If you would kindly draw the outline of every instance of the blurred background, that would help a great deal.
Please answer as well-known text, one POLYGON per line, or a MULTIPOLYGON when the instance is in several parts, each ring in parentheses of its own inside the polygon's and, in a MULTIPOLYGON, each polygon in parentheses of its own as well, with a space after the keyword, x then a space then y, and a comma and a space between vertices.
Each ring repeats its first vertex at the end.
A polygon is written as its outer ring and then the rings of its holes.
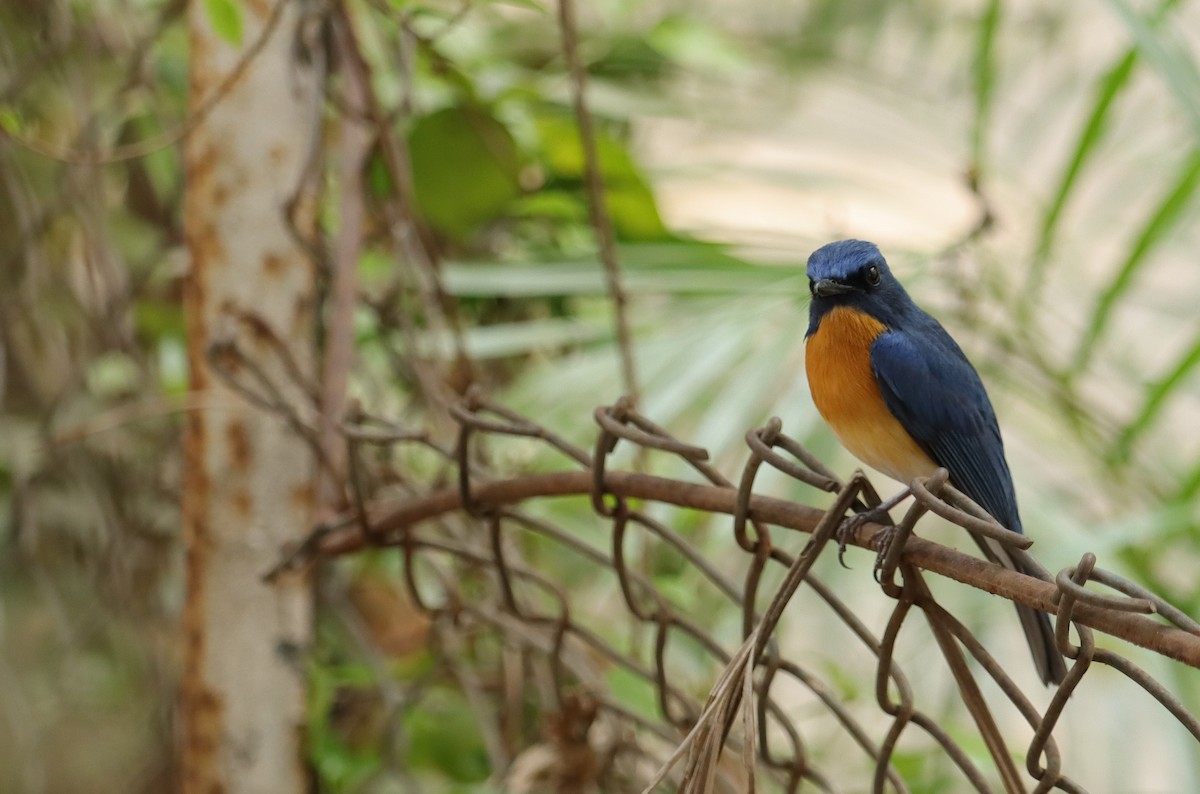
MULTIPOLYGON (((596 0, 580 7, 580 37, 634 333, 642 412, 679 437, 711 449, 717 467, 731 474, 745 457, 742 435, 773 415, 843 476, 855 467, 815 415, 803 376, 807 253, 832 238, 859 237, 877 242, 914 297, 947 326, 982 372, 1000 417, 1034 555, 1055 572, 1087 552, 1192 614, 1200 614, 1200 266, 1200 8, 1185 0, 1102 0, 891 3, 867 0, 596 0)), ((185 3, 172 0, 0 1, 0 784, 2 792, 163 791, 174 787, 183 577, 179 508, 181 417, 189 408, 180 285, 189 263, 182 237, 183 176, 178 133, 185 119, 188 55, 185 3)), ((434 236, 470 355, 491 395, 587 447, 595 435, 591 409, 619 397, 617 347, 588 214, 555 8, 538 1, 380 0, 351 4, 383 98, 411 155, 418 214, 434 236)), ((310 700, 313 766, 321 791, 408 790, 385 774, 377 701, 339 613, 357 609, 377 631, 398 682, 424 681, 404 718, 408 772, 424 791, 494 791, 468 702, 452 681, 436 681, 420 621, 394 585, 395 563, 369 556, 339 563, 323 583, 310 700)), ((1149 698, 1113 673, 1092 672, 1056 735, 1080 782, 1106 791, 1173 792, 1200 789, 1200 757, 1185 731, 1149 698)), ((422 422, 420 392, 405 355, 450 358, 451 342, 435 328, 419 328, 420 351, 398 349, 388 312, 397 309, 392 241, 373 210, 362 257, 352 393, 373 413, 422 422)), ((1027 661, 1012 612, 975 593, 962 595, 963 620, 1018 665, 1027 661)), ((853 700, 871 701, 870 677, 805 631, 783 637, 853 700)), ((850 552, 851 571, 827 570, 836 587, 887 615, 866 554, 850 552)), ((1198 711, 1200 682, 1193 671, 1119 647, 1198 711)), ((914 791, 948 790, 941 764, 919 743, 905 752, 914 791)), ((241 0, 196 0, 217 31, 240 37, 241 0)), ((726 523, 685 527, 701 551, 715 557, 730 542, 726 523)), ((370 202, 391 190, 377 151, 365 167, 370 202)), ((820 505, 825 498, 768 477, 766 491, 820 505)), ((688 571, 653 570, 662 587, 685 595, 688 571)), ((498 469, 551 466, 520 447, 498 469)), ((946 697, 946 728, 957 737, 971 728, 946 697)), ((318 214, 323 226, 336 226, 335 184, 318 214)), ((941 670, 922 669, 916 684, 944 692, 941 670)), ((1045 705, 1029 668, 1012 672, 1045 705)), ((322 123, 333 132, 341 109, 331 100, 322 123)), ((936 540, 970 548, 958 535, 933 529, 936 540)), ((713 671, 700 669, 692 688, 705 692, 713 671)), ((630 703, 645 707, 646 692, 628 687, 630 703)), ((614 626, 628 619, 613 600, 614 626)))

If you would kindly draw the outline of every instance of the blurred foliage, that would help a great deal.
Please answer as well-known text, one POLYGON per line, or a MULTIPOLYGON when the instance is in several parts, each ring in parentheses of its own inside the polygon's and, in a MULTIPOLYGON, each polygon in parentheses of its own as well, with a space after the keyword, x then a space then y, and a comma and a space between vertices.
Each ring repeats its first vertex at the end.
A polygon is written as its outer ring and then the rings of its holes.
MULTIPOLYGON (((750 138, 779 127, 823 90, 842 91, 833 106, 852 117, 863 95, 874 103, 863 127, 903 117, 936 140, 955 139, 953 168, 975 180, 967 203, 996 222, 945 231, 938 246, 897 240, 888 248, 921 299, 947 320, 1014 414, 1005 432, 1023 439, 1015 455, 1035 470, 1020 483, 1031 522, 1051 568, 1063 567, 1088 547, 1193 614, 1200 612, 1198 376, 1200 337, 1193 306, 1200 282, 1192 266, 1200 175, 1200 60, 1177 31, 1197 17, 1190 4, 1171 0, 1139 6, 1108 0, 1104 26, 1093 7, 820 0, 765 4, 605 1, 580 9, 601 163, 635 325, 645 414, 715 452, 719 463, 740 460, 740 434, 773 414, 825 457, 837 449, 810 409, 802 374, 804 259, 813 246, 843 231, 873 237, 870 224, 796 217, 798 232, 783 243, 737 246, 676 229, 656 187, 676 177, 642 152, 639 132, 666 118, 750 138)), ((185 116, 187 54, 184 3, 173 0, 13 1, 0 6, 0 300, 0 501, 8 518, 0 534, 0 791, 166 790, 174 768, 174 697, 181 653, 175 638, 182 588, 177 430, 187 409, 180 290, 184 269, 181 161, 175 139, 185 116)), ((484 382, 516 408, 586 444, 592 406, 618 396, 613 330, 583 189, 583 156, 571 109, 554 7, 537 2, 384 0, 353 5, 378 94, 410 157, 416 210, 443 261, 444 286, 461 312, 464 342, 484 382)), ((313 765, 324 791, 386 790, 399 779, 430 791, 492 791, 486 748, 470 700, 422 638, 400 641, 380 661, 347 627, 369 602, 326 595, 311 668, 310 727, 313 765)), ((451 359, 453 344, 398 275, 396 246, 381 208, 398 190, 378 151, 366 167, 373 209, 359 271, 366 299, 355 318, 359 356, 353 391, 372 412, 421 422, 418 361, 451 359), (414 348, 406 348, 396 317, 408 311, 418 325, 414 348)), ((812 163, 789 175, 767 160, 749 178, 795 190, 879 189, 860 172, 812 163)), ((651 559, 656 584, 697 608, 719 603, 677 562, 651 559)), ((946 766, 918 748, 896 758, 924 791, 945 790, 946 766)), ((617 667, 604 683, 629 710, 653 715, 652 692, 617 667)), ((245 35, 241 0, 203 0, 209 22, 230 42, 245 35)), ((377 639, 415 615, 391 595, 386 616, 364 630, 377 639)), ((496 451, 499 468, 556 466, 519 446, 496 451)), ((577 561, 563 560, 601 606, 610 586, 577 561)), ((699 518, 684 530, 708 553, 729 540, 699 518)), ((336 565, 350 591, 389 563, 336 565)), ((855 157, 880 172, 897 157, 878 141, 855 157)), ((402 459, 415 479, 439 476, 435 462, 402 459)), ((541 731, 533 708, 517 717, 524 738, 541 731)), ((336 229, 336 185, 325 197, 327 233, 336 229)), ((701 693, 712 670, 680 672, 701 693)), ((559 509, 589 531, 584 504, 559 509)), ((337 125, 341 111, 332 89, 324 123, 337 125)), ((496 649, 461 650, 485 662, 496 649)), ((614 643, 625 622, 613 613, 614 643)))

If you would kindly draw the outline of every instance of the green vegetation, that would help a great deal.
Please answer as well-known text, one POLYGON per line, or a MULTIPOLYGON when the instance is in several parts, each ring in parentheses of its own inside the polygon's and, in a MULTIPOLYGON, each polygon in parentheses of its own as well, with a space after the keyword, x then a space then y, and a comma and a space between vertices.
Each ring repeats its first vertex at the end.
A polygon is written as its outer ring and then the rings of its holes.
MULTIPOLYGON (((1198 269, 1194 267, 1200 167, 1200 59, 1173 30, 1196 19, 1196 4, 1167 0, 1144 12, 1118 0, 1098 8, 939 2, 687 3, 608 0, 581 8, 581 38, 601 166, 633 328, 643 412, 684 440, 705 446, 728 475, 744 460, 743 434, 772 416, 842 473, 852 468, 811 409, 803 376, 807 252, 833 236, 875 237, 924 306, 945 320, 983 370, 1000 412, 1035 553, 1054 571, 1073 564, 1085 550, 1192 614, 1200 614, 1200 473, 1198 269)), ((0 791, 165 790, 174 772, 173 706, 180 669, 177 627, 184 576, 179 528, 179 426, 189 410, 181 297, 187 265, 181 136, 187 133, 187 25, 182 1, 11 3, 0 13, 0 235, 0 529, 0 791)), ((413 208, 478 379, 495 398, 586 447, 595 439, 592 409, 620 397, 616 335, 587 205, 585 171, 554 4, 491 1, 381 0, 349 4, 383 112, 409 158, 413 208)), ((322 573, 319 643, 309 660, 311 760, 322 791, 495 791, 488 751, 469 694, 418 639, 382 656, 367 649, 344 594, 364 577, 381 576, 399 591, 398 556, 375 552, 322 573)), ((378 144, 366 163, 367 203, 351 391, 368 412, 419 428, 429 421, 424 369, 454 382, 455 334, 395 233, 394 203, 404 190, 378 144)), ((318 209, 317 275, 327 295, 329 244, 339 226, 336 131, 345 120, 337 56, 330 59, 318 209)), ((610 642, 651 655, 649 636, 631 636, 610 576, 531 538, 526 558, 563 569, 612 621, 610 642)), ((726 606, 689 568, 665 553, 645 560, 644 570, 672 600, 714 613, 726 606)), ((1153 706, 1122 690, 1091 721, 1100 725, 1137 701, 1128 733, 1169 747, 1181 731, 1153 706)), ((929 748, 913 743, 896 760, 916 791, 946 790, 949 768, 929 748)), ((585 499, 538 506, 596 549, 610 546, 585 499)), ((658 705, 641 679, 612 666, 601 677, 623 707, 653 720, 658 705)), ((231 43, 249 35, 244 0, 202 0, 213 29, 231 43)), ((516 441, 491 451, 499 471, 560 468, 562 459, 516 441)), ((732 544, 724 522, 671 517, 710 559, 732 544)), ((407 450, 386 461, 423 482, 446 476, 443 462, 407 450)), ((812 665, 868 705, 872 687, 841 672, 836 649, 812 665)), ((1200 687, 1147 656, 1134 656, 1200 711, 1200 687)), ((1125 758, 1078 724, 1073 758, 1125 758)), ((1169 778, 1180 790, 1200 786, 1194 754, 1180 753, 1169 778)), ((715 670, 681 660, 681 686, 702 695, 715 670)), ((500 670, 494 635, 455 653, 500 670)), ((538 713, 524 703, 514 730, 539 735, 538 713)), ((819 498, 767 477, 767 487, 799 500, 819 498)), ((720 616, 713 625, 733 640, 741 615, 720 616)))

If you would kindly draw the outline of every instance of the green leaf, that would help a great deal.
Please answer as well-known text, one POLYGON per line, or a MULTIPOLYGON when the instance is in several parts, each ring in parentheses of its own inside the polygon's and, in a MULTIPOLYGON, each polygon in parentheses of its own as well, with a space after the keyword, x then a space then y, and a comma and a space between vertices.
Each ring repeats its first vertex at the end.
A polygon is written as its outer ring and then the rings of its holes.
POLYGON ((588 211, 585 203, 574 193, 559 190, 543 189, 531 195, 522 197, 513 202, 511 209, 512 213, 519 217, 537 218, 560 222, 588 223, 588 211))
POLYGON ((366 186, 370 196, 377 199, 385 199, 392 194, 394 187, 386 162, 381 152, 377 150, 370 157, 366 167, 366 186))
POLYGON ((598 263, 559 263, 533 266, 520 265, 447 263, 443 270, 443 286, 449 294, 461 297, 533 297, 584 294, 604 294, 605 289, 603 273, 598 263))
POLYGON ((644 346, 642 361, 646 363, 648 372, 644 402, 646 411, 668 426, 697 401, 697 395, 710 395, 736 365, 747 354, 752 328, 746 324, 726 322, 698 310, 694 318, 674 328, 654 346, 644 346), (685 357, 677 354, 684 345, 690 345, 691 353, 685 357))
POLYGON ((10 105, 0 105, 0 130, 14 134, 20 134, 22 127, 22 119, 18 110, 10 105))
POLYGON ((652 720, 658 717, 658 701, 654 686, 643 677, 622 666, 617 665, 611 668, 607 676, 607 685, 616 701, 635 713, 652 720))
POLYGON ((188 368, 187 363, 186 350, 180 338, 165 336, 159 340, 157 348, 157 358, 159 378, 159 384, 164 391, 174 394, 183 394, 187 389, 188 368))
MULTIPOLYGON (((1027 318, 1039 295, 1060 219, 1079 176, 1097 149, 1106 130, 1109 117, 1117 99, 1130 79, 1139 60, 1139 49, 1135 46, 1127 50, 1102 77, 1096 88, 1092 109, 1081 129, 1072 152, 1071 159, 1063 173, 1051 202, 1043 217, 1034 257, 1025 289, 1021 291, 1023 298, 1021 309, 1023 318, 1027 318)), ((1178 4, 1179 0, 1165 0, 1155 12, 1150 25, 1158 25, 1169 11, 1178 4)))
POLYGON ((1138 60, 1137 48, 1130 48, 1105 75, 1097 86, 1095 100, 1092 110, 1084 124, 1072 153, 1072 158, 1063 175, 1051 204, 1044 217, 1037 247, 1040 253, 1048 253, 1059 219, 1078 176, 1100 141, 1113 105, 1121 90, 1128 81, 1138 60))
POLYGON ((1200 466, 1196 466, 1184 477, 1176 498, 1180 501, 1193 501, 1200 491, 1200 466))
POLYGON ((414 709, 404 717, 404 728, 409 740, 408 762, 413 769, 435 769, 460 783, 484 781, 489 775, 489 763, 475 716, 459 693, 440 692, 426 696, 419 709, 414 709))
POLYGON ((1000 0, 990 0, 979 22, 979 31, 973 67, 976 109, 971 138, 972 164, 977 171, 981 170, 986 153, 986 135, 990 126, 991 110, 997 71, 995 52, 996 33, 1000 26, 1001 8, 1000 0))
MULTIPOLYGON (((582 181, 585 174, 585 160, 579 134, 573 118, 557 113, 550 113, 538 117, 536 124, 541 145, 541 152, 548 170, 556 177, 582 181)), ((602 175, 608 180, 620 181, 639 177, 635 164, 625 147, 614 138, 601 130, 596 130, 596 141, 602 175)))
MULTIPOLYGON (((739 284, 746 273, 774 273, 776 277, 803 276, 805 268, 803 263, 792 265, 790 270, 774 265, 764 266, 730 254, 725 245, 676 238, 667 241, 634 242, 620 245, 619 252, 623 265, 630 268, 647 268, 659 270, 673 268, 692 270, 704 269, 735 273, 739 284)), ((731 283, 730 287, 736 290, 736 284, 731 283)))
POLYGON ((394 278, 396 269, 396 257, 389 252, 375 248, 369 248, 361 252, 358 264, 358 271, 360 282, 372 288, 381 289, 385 288, 390 279, 394 278))
MULTIPOLYGON (((464 335, 467 352, 473 359, 487 360, 591 342, 611 336, 611 325, 565 318, 544 318, 516 323, 502 323, 467 329, 464 335)), ((430 340, 437 343, 438 352, 446 359, 452 350, 450 339, 443 335, 430 340)))
POLYGON ((614 80, 649 81, 665 76, 669 65, 663 55, 640 34, 619 35, 610 42, 606 52, 587 66, 589 73, 598 77, 610 78, 614 80))
POLYGON ((333 715, 337 707, 338 694, 354 676, 341 667, 312 664, 309 668, 309 680, 307 711, 309 732, 307 742, 309 756, 316 774, 326 790, 339 791, 355 790, 374 774, 382 763, 379 754, 372 748, 352 748, 337 729, 333 715))
POLYGON ((658 240, 667 237, 668 233, 659 213, 653 195, 645 182, 639 178, 625 181, 606 187, 605 200, 615 234, 620 238, 626 240, 658 240))
POLYGON ((1200 131, 1200 70, 1185 39, 1177 34, 1177 28, 1166 26, 1156 29, 1155 24, 1161 17, 1161 12, 1148 19, 1129 5, 1125 0, 1108 0, 1121 18, 1145 59, 1160 75, 1182 110, 1190 116, 1191 124, 1200 131))
POLYGON ((243 35, 243 20, 241 6, 234 0, 204 0, 204 6, 210 22, 215 33, 227 42, 236 46, 241 46, 243 35))
POLYGON ((182 308, 176 303, 146 298, 133 306, 135 326, 139 334, 147 338, 156 338, 166 336, 181 339, 185 336, 185 327, 182 308))
POLYGON ((499 216, 519 193, 518 174, 520 163, 516 144, 511 134, 503 124, 483 110, 475 107, 450 107, 418 119, 409 136, 415 197, 419 212, 434 229, 451 237, 462 239, 474 232, 480 224, 499 216))
MULTIPOLYGON (((589 261, 544 263, 535 265, 495 263, 446 263, 443 272, 443 285, 449 294, 462 297, 538 297, 562 295, 606 295, 606 287, 600 263, 589 261)), ((789 290, 803 295, 805 280, 803 273, 777 268, 743 265, 739 270, 697 267, 643 266, 631 261, 622 278, 627 289, 645 293, 692 294, 785 294, 789 290)))
POLYGON ((692 70, 706 71, 721 75, 749 74, 750 69, 750 57, 736 41, 711 24, 698 19, 696 15, 687 13, 675 13, 665 18, 649 33, 648 40, 651 45, 673 62, 692 70))
POLYGON ((1136 418, 1123 429, 1109 457, 1109 463, 1123 463, 1128 461, 1135 443, 1153 423, 1160 413, 1168 397, 1174 394, 1177 388, 1200 364, 1200 335, 1194 338, 1187 351, 1167 374, 1147 388, 1144 403, 1136 418))
POLYGON ((140 381, 140 370, 136 362, 125 353, 111 352, 95 359, 87 366, 86 379, 88 391, 96 397, 111 397, 134 392, 140 381))
POLYGON ((1151 251, 1180 218, 1200 184, 1200 148, 1191 153, 1189 161, 1180 168, 1178 178, 1147 220, 1122 265, 1099 298, 1090 323, 1076 351, 1070 374, 1075 375, 1085 370, 1090 361, 1096 345, 1107 328, 1110 317, 1119 299, 1132 287, 1133 281, 1151 251))
POLYGON ((547 10, 544 4, 535 0, 489 0, 489 3, 495 5, 507 5, 515 7, 544 12, 547 10))
MULTIPOLYGON (((596 129, 596 146, 606 203, 616 235, 623 240, 644 241, 669 239, 669 235, 659 213, 655 199, 647 181, 622 142, 600 129, 596 129)), ((586 164, 582 144, 573 118, 558 114, 546 114, 537 119, 537 127, 546 168, 552 178, 577 183, 580 189, 585 178, 586 164)))
POLYGON ((1025 288, 1021 293, 1023 297, 1021 308, 1022 325, 1035 304, 1045 279, 1045 271, 1060 218, 1079 175, 1102 139, 1112 105, 1129 78, 1137 61, 1137 49, 1132 47, 1102 79, 1096 91, 1096 99, 1091 112, 1082 129, 1072 153, 1071 161, 1063 173, 1053 199, 1043 218, 1036 250, 1025 288))

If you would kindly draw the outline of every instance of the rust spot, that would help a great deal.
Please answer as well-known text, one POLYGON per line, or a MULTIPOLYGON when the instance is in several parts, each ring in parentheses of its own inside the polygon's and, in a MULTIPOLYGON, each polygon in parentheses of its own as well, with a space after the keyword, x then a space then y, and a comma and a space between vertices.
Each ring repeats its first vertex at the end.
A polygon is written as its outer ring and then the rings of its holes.
POLYGON ((275 143, 268 149, 268 155, 272 168, 280 168, 287 164, 289 160, 289 151, 288 146, 284 143, 275 143))
POLYGON ((272 3, 267 0, 246 0, 245 5, 250 12, 260 21, 265 22, 269 17, 272 11, 272 3))
POLYGON ((201 670, 186 669, 181 693, 184 713, 183 738, 183 771, 182 790, 185 794, 219 792, 224 791, 219 755, 220 739, 223 723, 223 705, 220 699, 203 681, 201 670))
POLYGON ((213 207, 221 208, 228 200, 231 194, 230 186, 223 182, 218 182, 213 186, 211 198, 213 207))
POLYGON ((311 482, 297 487, 292 491, 292 500, 303 510, 311 510, 315 502, 315 490, 311 482))
POLYGON ((185 177, 187 185, 184 212, 184 233, 193 269, 223 264, 226 257, 217 226, 212 221, 213 209, 226 199, 228 191, 215 177, 220 155, 218 147, 197 133, 185 147, 185 177))
MULTIPOLYGON (((207 326, 203 319, 202 308, 204 289, 203 275, 194 265, 183 281, 183 302, 189 373, 189 390, 193 393, 204 393, 208 387, 209 375, 205 360, 205 348, 207 326)), ((186 425, 188 431, 203 435, 203 421, 199 410, 187 413, 188 419, 186 425)))
MULTIPOLYGON (((204 393, 209 387, 209 372, 206 355, 209 326, 206 317, 208 278, 208 264, 222 253, 214 231, 209 224, 198 224, 194 222, 185 225, 185 235, 191 259, 190 267, 182 282, 182 302, 184 313, 189 371, 189 386, 192 393, 204 393)), ((189 413, 189 425, 198 433, 202 433, 202 423, 198 412, 189 413)))
POLYGON ((208 363, 230 375, 236 375, 241 369, 243 360, 240 352, 234 343, 222 341, 213 343, 208 349, 208 363))
POLYGON ((223 787, 219 761, 219 741, 223 728, 223 709, 221 701, 208 685, 205 671, 208 579, 213 545, 208 510, 211 494, 211 482, 205 467, 206 427, 203 414, 197 413, 189 416, 184 435, 185 481, 182 510, 186 545, 186 595, 183 618, 184 668, 180 691, 182 723, 182 789, 184 793, 221 791, 223 787))
POLYGON ((189 25, 189 59, 191 67, 189 71, 189 115, 194 115, 200 105, 207 96, 210 88, 216 84, 219 75, 214 74, 211 55, 212 49, 210 45, 211 37, 203 32, 200 25, 189 25))
POLYGON ((211 179, 220 156, 217 147, 208 142, 197 139, 192 145, 187 146, 185 153, 185 171, 188 182, 188 190, 194 190, 207 185, 211 179))
MULTIPOLYGON (((209 687, 199 686, 194 689, 195 698, 190 705, 196 712, 200 719, 211 725, 219 724, 222 707, 220 699, 209 687)), ((204 755, 215 755, 219 744, 217 735, 207 732, 201 732, 194 736, 192 748, 204 755)))
POLYGON ((302 333, 307 332, 311 327, 313 316, 313 305, 312 296, 306 292, 297 296, 294 304, 292 326, 293 329, 297 329, 302 333))
POLYGON ((256 344, 262 345, 271 343, 277 339, 276 335, 267 322, 260 316, 254 313, 235 309, 230 305, 222 309, 234 313, 245 330, 249 332, 256 344))
POLYGON ((234 511, 242 518, 248 518, 251 514, 253 502, 249 493, 245 488, 238 488, 234 493, 231 500, 234 511))
POLYGON ((244 423, 239 419, 233 419, 226 426, 226 439, 229 449, 231 465, 234 471, 243 472, 249 468, 252 458, 252 454, 244 423))
POLYGON ((217 231, 216 227, 208 223, 193 223, 189 224, 185 222, 187 246, 191 261, 191 267, 193 271, 220 267, 226 265, 226 253, 220 236, 217 231))
POLYGON ((293 227, 299 230, 304 230, 304 235, 310 242, 314 241, 314 234, 313 230, 316 226, 318 214, 320 210, 319 191, 303 191, 298 197, 289 204, 288 209, 289 217, 293 227))
POLYGON ((286 260, 278 254, 272 252, 265 255, 263 262, 263 269, 266 276, 273 278, 278 278, 286 269, 286 260))

